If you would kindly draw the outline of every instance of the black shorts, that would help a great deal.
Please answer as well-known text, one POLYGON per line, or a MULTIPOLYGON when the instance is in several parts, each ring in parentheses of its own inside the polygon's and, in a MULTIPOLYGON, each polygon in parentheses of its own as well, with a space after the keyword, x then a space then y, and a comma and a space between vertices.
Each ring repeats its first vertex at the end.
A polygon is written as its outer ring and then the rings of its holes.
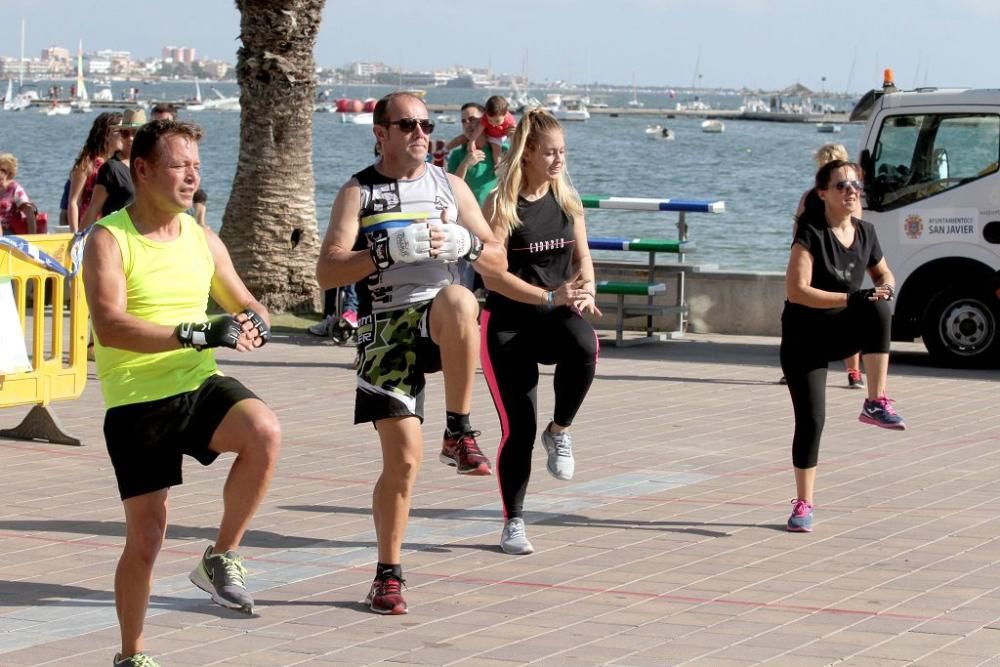
POLYGON ((425 301, 392 311, 375 313, 361 318, 358 325, 358 381, 354 423, 374 422, 385 418, 415 416, 423 421, 425 374, 441 370, 440 348, 431 340, 429 319, 432 301, 425 301))
POLYGON ((258 398, 255 394, 233 378, 216 375, 209 378, 196 390, 152 401, 114 407, 105 412, 104 431, 107 448, 114 468, 121 500, 182 484, 182 455, 187 454, 207 466, 219 456, 209 448, 214 433, 230 409, 239 401, 258 398))

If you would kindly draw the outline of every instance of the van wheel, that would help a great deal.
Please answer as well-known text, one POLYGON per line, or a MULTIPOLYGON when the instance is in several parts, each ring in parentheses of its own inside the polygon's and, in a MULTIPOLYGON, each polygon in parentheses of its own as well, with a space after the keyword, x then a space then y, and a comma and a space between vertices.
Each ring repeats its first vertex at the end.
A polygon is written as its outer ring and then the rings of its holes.
POLYGON ((939 363, 955 367, 984 367, 994 364, 1000 357, 1000 332, 997 327, 1000 322, 1000 309, 990 303, 995 300, 988 292, 960 286, 946 290, 933 299, 926 312, 923 323, 922 336, 925 345, 932 357, 939 363))

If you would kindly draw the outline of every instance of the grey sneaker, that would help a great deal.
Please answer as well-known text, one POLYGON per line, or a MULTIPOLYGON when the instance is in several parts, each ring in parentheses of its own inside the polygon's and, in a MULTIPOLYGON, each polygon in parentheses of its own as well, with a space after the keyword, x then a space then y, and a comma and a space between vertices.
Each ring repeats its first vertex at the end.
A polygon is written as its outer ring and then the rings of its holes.
POLYGON ((318 336, 324 337, 328 337, 331 335, 331 331, 336 322, 336 317, 332 314, 317 322, 307 328, 308 333, 318 336))
POLYGON ((113 662, 113 667, 161 667, 158 663, 148 656, 142 653, 135 654, 125 659, 121 659, 121 653, 115 655, 113 662))
POLYGON ((512 555, 526 555, 534 552, 534 548, 530 541, 526 538, 525 525, 522 518, 512 518, 506 521, 501 537, 500 546, 504 553, 512 555))
POLYGON ((550 474, 560 480, 572 480, 575 468, 575 463, 572 452, 572 439, 568 430, 560 433, 551 433, 547 427, 542 434, 542 442, 548 456, 547 467, 550 474))
POLYGON ((254 600, 246 590, 245 579, 247 572, 241 561, 240 556, 234 551, 228 551, 223 554, 212 554, 212 547, 209 546, 198 565, 189 576, 190 581, 198 587, 211 595, 212 600, 223 607, 242 611, 248 614, 253 614, 254 600))

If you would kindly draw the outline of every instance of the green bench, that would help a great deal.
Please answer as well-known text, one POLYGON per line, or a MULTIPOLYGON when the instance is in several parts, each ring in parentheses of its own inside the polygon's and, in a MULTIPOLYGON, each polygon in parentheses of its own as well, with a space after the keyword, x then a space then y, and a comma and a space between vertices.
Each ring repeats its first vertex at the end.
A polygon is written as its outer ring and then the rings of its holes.
POLYGON ((593 237, 588 239, 589 248, 596 250, 631 251, 647 252, 649 256, 645 281, 618 281, 598 280, 597 285, 597 295, 615 295, 615 302, 598 302, 600 310, 615 311, 615 346, 622 346, 662 340, 682 335, 686 326, 687 306, 684 297, 684 271, 677 272, 677 298, 671 303, 662 303, 662 296, 668 292, 665 283, 654 283, 656 266, 655 259, 657 253, 669 253, 681 256, 694 250, 694 243, 689 241, 593 237), (624 320, 643 316, 646 320, 646 337, 626 340, 624 336, 624 320), (654 327, 654 317, 677 316, 677 328, 669 332, 657 332, 654 327), (645 297, 645 303, 633 299, 626 301, 626 297, 645 297))

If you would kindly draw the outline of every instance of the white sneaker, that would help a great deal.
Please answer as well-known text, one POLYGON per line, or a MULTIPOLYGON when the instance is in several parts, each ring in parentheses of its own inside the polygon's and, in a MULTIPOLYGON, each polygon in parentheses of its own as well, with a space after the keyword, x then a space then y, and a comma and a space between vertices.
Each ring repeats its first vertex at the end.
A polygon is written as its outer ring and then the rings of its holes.
POLYGON ((572 440, 569 430, 558 433, 551 433, 547 427, 542 434, 542 442, 548 456, 547 467, 550 474, 560 480, 572 480, 575 468, 575 463, 572 452, 572 440))
POLYGON ((335 316, 330 315, 307 328, 308 333, 318 336, 329 337, 330 333, 330 327, 335 323, 335 316))
POLYGON ((534 548, 526 536, 524 520, 520 518, 513 518, 506 521, 501 537, 500 546, 503 552, 510 555, 526 555, 534 552, 534 548))

